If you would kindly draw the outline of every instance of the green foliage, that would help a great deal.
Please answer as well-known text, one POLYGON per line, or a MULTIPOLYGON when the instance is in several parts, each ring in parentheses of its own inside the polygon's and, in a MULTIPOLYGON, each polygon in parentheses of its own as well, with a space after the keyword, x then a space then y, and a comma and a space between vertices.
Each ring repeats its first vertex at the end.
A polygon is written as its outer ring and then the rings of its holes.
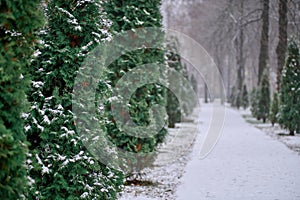
POLYGON ((295 131, 299 132, 300 130, 300 71, 300 62, 299 47, 297 43, 293 37, 289 42, 288 46, 287 55, 284 68, 283 67, 281 83, 280 99, 279 120, 279 124, 283 127, 289 130, 292 135, 295 131))
POLYGON ((179 123, 181 120, 182 112, 181 114, 180 106, 179 102, 175 95, 174 95, 172 91, 168 90, 167 91, 167 98, 168 96, 167 102, 168 102, 166 107, 168 115, 168 127, 173 128, 175 127, 175 123, 179 123))
MULTIPOLYGON (((167 90, 167 106, 166 106, 168 117, 168 126, 172 128, 174 128, 176 123, 180 122, 184 111, 180 109, 180 105, 178 100, 171 90, 167 90)), ((179 73, 183 71, 183 64, 182 66, 180 55, 178 55, 178 42, 175 38, 171 38, 169 42, 168 40, 167 47, 168 51, 166 53, 168 66, 171 68, 175 69, 179 73)), ((183 84, 182 81, 178 80, 177 84, 178 84, 177 88, 183 88, 183 84)))
POLYGON ((117 0, 110 0, 112 1, 107 1, 105 9, 107 13, 109 19, 113 20, 112 21, 111 31, 115 33, 121 32, 125 30, 129 30, 138 28, 151 27, 162 27, 162 17, 160 13, 160 8, 161 0, 150 0, 152 1, 138 0, 134 1, 126 0, 121 1, 117 0))
POLYGON ((273 126, 274 126, 274 124, 278 122, 278 117, 279 107, 279 103, 278 94, 275 92, 274 91, 273 97, 270 108, 270 111, 269 118, 273 126))
POLYGON ((229 101, 232 107, 236 107, 238 110, 241 106, 242 107, 245 109, 249 106, 249 98, 247 89, 246 85, 243 85, 243 87, 241 91, 236 89, 236 87, 232 87, 231 91, 231 95, 230 96, 229 101))
POLYGON ((243 102, 241 101, 243 100, 242 97, 242 91, 238 90, 235 98, 235 107, 238 109, 241 107, 243 102))
POLYGON ((251 93, 251 107, 250 109, 253 117, 257 118, 258 120, 260 119, 258 113, 258 109, 259 101, 258 103, 259 96, 259 92, 257 91, 260 91, 255 88, 254 87, 251 93))
MULTIPOLYGON (((183 112, 184 116, 186 116, 192 113, 193 109, 197 106, 197 99, 193 98, 190 93, 190 92, 192 89, 194 93, 195 91, 195 95, 197 95, 196 92, 197 92, 195 89, 197 83, 194 82, 194 85, 192 80, 191 77, 188 77, 188 73, 186 64, 184 63, 181 71, 181 75, 188 81, 184 81, 182 85, 181 93, 183 97, 183 112), (190 86, 190 90, 189 88, 190 86)), ((195 81, 197 80, 193 80, 195 81)))
MULTIPOLYGON (((142 0, 132 1, 127 0, 125 1, 113 0, 105 2, 105 9, 109 18, 112 23, 110 30, 114 35, 123 31, 127 31, 132 29, 150 27, 161 27, 160 0, 146 1, 142 0)), ((163 47, 163 37, 154 34, 147 39, 148 45, 156 44, 160 49, 143 48, 132 52, 125 53, 111 64, 109 66, 108 78, 112 87, 115 87, 117 82, 127 73, 136 67, 148 63, 163 64, 165 63, 163 47)), ((146 126, 153 122, 156 124, 160 121, 165 121, 156 114, 151 112, 150 108, 156 104, 166 107, 166 90, 163 86, 156 84, 148 84, 137 89, 132 95, 128 107, 131 119, 139 126, 146 126)), ((106 112, 111 116, 108 115, 109 123, 107 123, 105 128, 114 144, 125 151, 132 152, 139 154, 153 152, 158 143, 162 142, 167 132, 165 128, 164 128, 155 135, 151 137, 143 138, 129 135, 118 127, 110 113, 111 111, 111 105, 108 101, 106 108, 106 112)), ((137 171, 148 165, 147 161, 151 158, 145 158, 142 160, 130 160, 132 171, 137 171)), ((131 39, 142 37, 136 32, 130 32, 130 37, 131 39)), ((129 87, 132 85, 132 81, 130 80, 127 82, 122 83, 129 87)), ((129 116, 124 116, 124 123, 129 120, 129 116)), ((122 99, 114 96, 113 99, 117 99, 117 101, 122 101, 122 99)), ((126 47, 119 46, 120 49, 126 49, 126 47)), ((143 33, 147 32, 147 30, 141 30, 143 33)), ((125 101, 122 105, 126 105, 125 101)))
POLYGON ((257 115, 258 119, 262 119, 264 123, 265 123, 268 118, 270 105, 271 100, 270 99, 270 90, 269 77, 268 70, 265 70, 263 74, 263 76, 259 86, 258 93, 258 104, 257 115))
POLYGON ((31 1, 14 1, 4 0, 0 2, 0 52, 0 189, 0 199, 23 199, 27 191, 28 181, 26 177, 26 168, 24 167, 27 149, 27 145, 23 131, 23 121, 20 116, 26 110, 25 94, 28 84, 28 80, 23 77, 25 67, 29 62, 33 47, 35 44, 35 38, 34 34, 37 28, 42 25, 42 19, 39 7, 39 1, 35 0, 31 1))
POLYGON ((248 93, 246 85, 244 85, 243 87, 242 94, 242 98, 241 96, 242 100, 242 106, 245 110, 249 105, 249 100, 248 93))
MULTIPOLYGON (((86 139, 83 134, 79 134, 76 129, 77 124, 72 109, 72 95, 75 77, 78 70, 87 54, 102 40, 106 37, 102 32, 103 28, 103 17, 101 14, 101 6, 99 1, 76 1, 55 0, 47 2, 47 10, 48 24, 44 31, 40 31, 43 47, 40 51, 40 54, 32 64, 31 73, 33 77, 31 91, 29 91, 30 96, 31 108, 30 112, 26 119, 26 124, 25 128, 28 140, 31 143, 29 156, 27 160, 28 172, 31 178, 31 182, 28 199, 116 199, 116 195, 123 181, 121 173, 115 170, 109 168, 97 161, 92 154, 88 152, 82 141, 86 139)), ((88 83, 82 83, 82 87, 88 87, 88 83)), ((82 119, 83 122, 88 122, 88 119, 82 119)))

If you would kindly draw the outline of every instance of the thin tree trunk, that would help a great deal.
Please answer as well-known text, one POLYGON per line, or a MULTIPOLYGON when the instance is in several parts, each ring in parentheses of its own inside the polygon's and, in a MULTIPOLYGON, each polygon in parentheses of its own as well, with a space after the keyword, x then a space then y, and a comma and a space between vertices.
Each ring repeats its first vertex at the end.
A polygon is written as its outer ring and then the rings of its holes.
POLYGON ((237 82, 238 80, 237 87, 238 91, 242 91, 243 84, 244 80, 244 63, 243 61, 244 57, 243 52, 244 34, 243 28, 241 26, 240 31, 238 46, 238 55, 237 64, 238 68, 237 75, 237 82))
POLYGON ((205 103, 208 103, 208 88, 206 83, 204 83, 204 91, 205 95, 204 93, 205 97, 205 103))
POLYGON ((287 15, 287 1, 285 0, 279 0, 279 41, 276 49, 277 57, 277 62, 278 66, 277 71, 277 88, 278 92, 280 90, 281 72, 283 68, 285 61, 285 55, 287 47, 287 28, 288 24, 287 15))

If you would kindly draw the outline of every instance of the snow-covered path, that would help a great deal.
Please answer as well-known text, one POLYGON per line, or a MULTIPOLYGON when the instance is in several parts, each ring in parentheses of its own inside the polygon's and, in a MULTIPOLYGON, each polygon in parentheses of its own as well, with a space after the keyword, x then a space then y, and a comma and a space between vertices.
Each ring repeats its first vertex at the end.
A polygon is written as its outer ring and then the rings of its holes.
POLYGON ((201 127, 201 132, 195 143, 191 157, 191 161, 187 164, 184 175, 181 180, 181 184, 178 188, 176 194, 178 200, 214 200, 235 200, 240 199, 247 200, 251 199, 256 200, 300 200, 300 156, 286 147, 285 145, 271 138, 261 131, 246 123, 238 111, 230 109, 226 109, 225 123, 222 135, 214 149, 205 159, 199 160, 200 149, 203 141, 203 137, 209 126, 210 118, 211 104, 206 105, 202 104, 200 120, 204 123, 201 127))

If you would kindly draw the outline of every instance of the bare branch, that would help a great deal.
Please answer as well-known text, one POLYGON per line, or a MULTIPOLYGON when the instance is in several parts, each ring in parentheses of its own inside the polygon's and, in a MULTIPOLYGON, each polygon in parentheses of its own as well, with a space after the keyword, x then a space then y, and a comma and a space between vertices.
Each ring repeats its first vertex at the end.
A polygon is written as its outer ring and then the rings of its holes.
POLYGON ((258 18, 249 20, 241 25, 243 27, 248 25, 252 23, 260 21, 262 18, 260 17, 258 18))
MULTIPOLYGON (((256 9, 252 11, 245 15, 240 17, 240 20, 242 20, 249 17, 251 15, 257 12, 263 12, 262 11, 262 9, 256 9)), ((257 13, 259 14, 261 13, 257 13)))

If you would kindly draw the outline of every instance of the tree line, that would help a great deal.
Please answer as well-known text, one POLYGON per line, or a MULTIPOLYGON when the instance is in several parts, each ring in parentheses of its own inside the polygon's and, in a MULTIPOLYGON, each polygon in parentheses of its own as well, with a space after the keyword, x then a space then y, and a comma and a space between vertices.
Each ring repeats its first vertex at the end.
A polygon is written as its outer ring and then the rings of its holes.
MULTIPOLYGON (((1 64, 0 71, 0 169, 0 199, 116 199, 127 179, 147 166, 147 161, 151 162, 152 157, 132 158, 126 158, 131 172, 127 174, 120 169, 116 169, 102 163, 89 151, 83 143, 86 139, 83 134, 78 134, 77 127, 82 124, 88 124, 90 119, 83 119, 77 120, 72 109, 74 105, 72 96, 76 77, 79 69, 87 57, 97 45, 107 42, 120 33, 130 30, 147 27, 162 27, 162 17, 160 13, 161 0, 145 1, 141 0, 133 1, 121 1, 117 0, 107 1, 84 1, 80 0, 68 1, 61 0, 43 1, 11 1, 5 0, 0 2, 2 12, 0 16, 1 51, 0 60, 1 64)), ((122 101, 112 94, 112 89, 122 77, 137 66, 149 63, 165 64, 183 74, 187 78, 186 68, 181 62, 176 49, 177 44, 176 40, 165 41, 164 38, 151 38, 162 48, 150 49, 146 48, 122 54, 119 58, 110 63, 106 72, 100 78, 96 90, 96 97, 101 99, 104 105, 97 105, 97 101, 93 100, 95 104, 97 116, 94 122, 98 123, 106 138, 120 149, 140 155, 144 155, 155 151, 158 144, 163 142, 167 134, 167 126, 174 127, 175 123, 180 122, 181 117, 190 113, 196 102, 190 102, 181 109, 178 101, 174 94, 157 83, 148 84, 139 88, 132 95, 128 105, 130 117, 137 125, 146 126, 152 121, 165 120, 157 117, 151 111, 152 106, 158 104, 165 107, 168 115, 163 117, 168 119, 165 126, 156 135, 146 138, 142 138, 128 135, 118 127, 113 117, 111 105, 112 99, 122 101), (169 46, 168 51, 164 50, 165 44, 169 46)), ((97 60, 91 65, 104 65, 107 60, 97 60)), ((90 82, 82 82, 79 87, 86 88, 90 87, 90 82)), ((90 69, 88 65, 86 69, 88 73, 94 73, 90 69)))

